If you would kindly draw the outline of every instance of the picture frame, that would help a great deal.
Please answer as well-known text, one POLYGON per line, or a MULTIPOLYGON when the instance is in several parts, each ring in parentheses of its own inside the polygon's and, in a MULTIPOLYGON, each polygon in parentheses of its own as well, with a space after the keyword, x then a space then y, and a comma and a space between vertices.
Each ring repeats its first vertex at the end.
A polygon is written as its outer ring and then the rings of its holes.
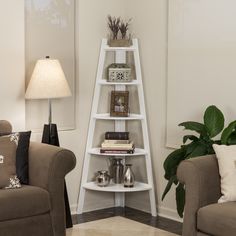
POLYGON ((129 116, 129 91, 112 91, 111 94, 110 115, 111 116, 121 117, 125 117, 129 116))

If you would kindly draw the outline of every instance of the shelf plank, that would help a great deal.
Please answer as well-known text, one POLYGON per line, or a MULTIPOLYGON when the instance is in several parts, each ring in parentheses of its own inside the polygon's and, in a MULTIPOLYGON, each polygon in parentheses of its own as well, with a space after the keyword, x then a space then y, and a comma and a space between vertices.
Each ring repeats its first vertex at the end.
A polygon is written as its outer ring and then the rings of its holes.
POLYGON ((102 85, 138 85, 141 83, 136 80, 134 80, 131 82, 109 82, 104 79, 100 80, 97 82, 102 85))
POLYGON ((95 119, 110 120, 140 120, 144 119, 144 116, 139 114, 135 114, 131 113, 128 117, 114 117, 109 115, 111 114, 107 113, 103 113, 99 114, 95 114, 94 117, 95 119))
POLYGON ((99 186, 94 182, 88 182, 83 185, 83 188, 90 190, 96 191, 109 192, 133 192, 146 191, 151 190, 152 186, 145 183, 137 182, 135 182, 134 187, 130 188, 126 188, 122 185, 124 184, 116 184, 112 183, 109 185, 105 187, 101 187, 99 186))
POLYGON ((114 52, 121 51, 135 51, 136 49, 137 48, 133 46, 127 47, 111 47, 107 45, 107 46, 104 47, 104 50, 107 51, 116 51, 114 52))
POLYGON ((132 154, 114 154, 100 153, 100 148, 93 148, 89 150, 88 153, 93 155, 106 156, 117 156, 124 157, 128 156, 126 157, 131 156, 139 156, 146 155, 147 153, 147 151, 143 149, 137 148, 135 148, 135 152, 132 154))

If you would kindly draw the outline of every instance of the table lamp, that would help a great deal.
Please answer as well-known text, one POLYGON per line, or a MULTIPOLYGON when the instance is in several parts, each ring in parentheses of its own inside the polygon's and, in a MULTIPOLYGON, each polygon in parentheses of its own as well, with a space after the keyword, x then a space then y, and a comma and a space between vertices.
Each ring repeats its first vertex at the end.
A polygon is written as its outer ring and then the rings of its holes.
POLYGON ((45 123, 42 138, 42 142, 54 145, 59 146, 59 142, 56 124, 52 124, 52 108, 51 99, 62 98, 71 96, 71 92, 59 61, 55 59, 50 59, 48 55, 45 59, 41 59, 37 61, 25 94, 26 99, 48 99, 49 109, 48 124, 45 123))
MULTIPOLYGON (((42 143, 45 143, 57 146, 59 146, 59 142, 57 128, 56 124, 52 124, 52 108, 51 99, 62 98, 71 96, 71 92, 59 61, 55 59, 50 59, 48 55, 45 59, 41 59, 37 61, 29 83, 26 91, 25 98, 28 99, 48 99, 49 109, 48 124, 45 124, 44 126, 42 138, 42 143)), ((70 211, 69 202, 66 185, 65 183, 64 194, 65 201, 66 221, 66 227, 68 228, 72 227, 72 220, 70 211)))

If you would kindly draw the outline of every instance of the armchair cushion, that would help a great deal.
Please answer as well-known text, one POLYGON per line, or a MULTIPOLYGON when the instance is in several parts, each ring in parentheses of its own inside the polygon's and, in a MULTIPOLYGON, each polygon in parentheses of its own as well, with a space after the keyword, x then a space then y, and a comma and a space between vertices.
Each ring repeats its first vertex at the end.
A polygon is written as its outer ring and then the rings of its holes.
POLYGON ((22 188, 14 189, 1 189, 0 192, 0 222, 15 219, 34 216, 39 215, 46 213, 50 211, 50 202, 49 193, 45 190, 41 188, 32 186, 23 185, 22 188))
POLYGON ((199 209, 197 216, 197 226, 198 230, 204 233, 206 233, 210 235, 221 236, 235 236, 236 228, 236 202, 229 202, 225 203, 217 203, 208 205, 199 209))

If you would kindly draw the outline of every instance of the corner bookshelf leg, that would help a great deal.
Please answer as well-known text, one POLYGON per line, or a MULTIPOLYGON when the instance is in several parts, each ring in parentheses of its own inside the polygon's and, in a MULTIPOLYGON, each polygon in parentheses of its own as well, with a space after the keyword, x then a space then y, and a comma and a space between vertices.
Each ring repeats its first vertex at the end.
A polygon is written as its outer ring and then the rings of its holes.
POLYGON ((149 189, 149 196, 150 200, 151 212, 152 216, 156 217, 157 215, 156 204, 155 199, 155 195, 153 187, 150 191, 149 189))
POLYGON ((83 212, 84 201, 85 195, 85 189, 82 187, 80 191, 79 201, 78 206, 78 214, 82 214, 83 212))
POLYGON ((83 169, 83 173, 81 181, 79 197, 78 206, 78 214, 82 214, 83 212, 84 203, 85 195, 85 191, 86 191, 83 186, 87 181, 88 175, 89 166, 90 162, 90 155, 88 154, 86 155, 85 156, 85 157, 83 169))
MULTIPOLYGON (((147 122, 145 105, 144 92, 142 81, 141 63, 140 62, 139 50, 134 50, 134 56, 136 75, 137 81, 141 81, 141 85, 137 87, 139 88, 138 89, 139 105, 141 114, 145 117, 142 121, 141 123, 142 127, 143 139, 144 145, 144 149, 147 150, 148 155, 147 153, 145 160, 146 160, 146 167, 148 182, 148 184, 152 186, 152 188, 149 192, 151 211, 152 216, 157 216, 156 202, 155 197, 154 187, 153 178, 152 161, 150 153, 149 138, 148 133, 147 122)), ((137 39, 133 39, 133 45, 138 49, 138 43, 137 39)))
POLYGON ((115 193, 115 207, 124 207, 125 205, 125 193, 115 193))
POLYGON ((98 101, 100 97, 101 85, 97 82, 102 79, 106 53, 104 49, 104 48, 107 43, 108 42, 104 39, 101 44, 101 48, 100 51, 98 69, 96 79, 96 83, 94 93, 90 118, 87 141, 83 165, 81 182, 80 187, 79 199, 78 204, 78 214, 82 214, 84 205, 85 193, 86 190, 84 189, 83 185, 87 182, 88 178, 89 167, 91 155, 87 151, 92 148, 93 138, 95 127, 95 122, 94 116, 97 112, 98 108, 98 101))

